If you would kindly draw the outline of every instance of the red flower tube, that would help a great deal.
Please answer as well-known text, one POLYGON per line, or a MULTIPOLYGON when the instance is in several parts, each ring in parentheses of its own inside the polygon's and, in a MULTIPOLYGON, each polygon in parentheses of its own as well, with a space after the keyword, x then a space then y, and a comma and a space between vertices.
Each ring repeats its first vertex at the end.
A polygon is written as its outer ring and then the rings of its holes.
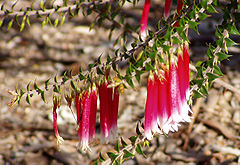
POLYGON ((190 117, 188 116, 189 110, 191 113, 191 111, 187 102, 189 96, 187 96, 189 91, 189 62, 188 64, 189 58, 185 60, 181 52, 178 57, 178 70, 179 84, 180 90, 179 88, 180 96, 180 114, 185 122, 190 122, 190 117))
POLYGON ((77 124, 78 126, 81 119, 82 108, 80 107, 82 106, 80 93, 76 92, 76 94, 75 98, 76 96, 75 101, 76 108, 77 118, 77 124))
POLYGON ((153 94, 155 89, 154 88, 154 78, 151 72, 150 71, 149 79, 148 77, 147 90, 147 97, 145 109, 145 113, 144 130, 144 134, 147 139, 151 140, 153 136, 152 133, 152 125, 153 115, 152 111, 154 104, 154 97, 153 99, 154 95, 153 94))
MULTIPOLYGON (((181 14, 180 11, 181 11, 183 7, 183 3, 182 0, 177 0, 177 14, 180 15, 181 14)), ((177 19, 177 22, 172 26, 177 27, 179 26, 179 22, 177 19)), ((176 15, 175 18, 177 17, 176 15)))
POLYGON ((169 17, 171 4, 171 0, 165 0, 164 14, 164 18, 167 19, 169 17))
POLYGON ((147 35, 147 30, 146 32, 147 28, 147 25, 149 13, 150 7, 150 0, 145 0, 144 8, 143 8, 141 20, 140 24, 141 22, 140 29, 140 34, 143 39, 145 39, 147 35))
POLYGON ((169 64, 169 75, 167 88, 168 98, 169 98, 168 105, 171 112, 171 115, 169 121, 170 124, 172 129, 169 130, 171 131, 178 131, 179 122, 183 121, 182 117, 180 115, 180 105, 181 101, 180 100, 179 83, 179 79, 177 69, 177 65, 170 61, 169 64))
POLYGON ((90 140, 95 136, 96 128, 96 121, 97 105, 97 94, 96 85, 94 84, 93 83, 92 88, 90 95, 91 99, 91 104, 90 119, 89 135, 90 140))
POLYGON ((77 93, 76 96, 77 119, 78 125, 78 134, 80 142, 79 145, 82 150, 89 149, 89 147, 88 145, 90 140, 94 137, 96 129, 96 121, 97 101, 97 93, 95 84, 93 84, 91 89, 89 91, 85 91, 80 94, 77 93))
POLYGON ((80 147, 82 150, 89 149, 88 142, 89 144, 89 132, 90 122, 91 104, 91 99, 90 95, 88 91, 86 91, 83 93, 82 104, 82 114, 81 119, 79 123, 78 131, 78 135, 80 140, 80 147))
POLYGON ((169 124, 169 117, 171 116, 171 112, 168 103, 167 87, 168 73, 167 71, 162 71, 162 73, 160 73, 160 79, 157 80, 158 85, 157 91, 158 89, 158 104, 159 108, 158 111, 158 115, 159 125, 161 129, 164 133, 168 134, 168 133, 171 128, 171 126, 169 124))
POLYGON ((117 126, 118 110, 119 98, 118 87, 115 87, 115 89, 111 88, 108 88, 108 85, 111 83, 109 82, 103 82, 99 85, 99 89, 100 107, 100 123, 101 129, 102 141, 104 141, 107 143, 112 139, 116 137, 117 137, 117 126))
POLYGON ((54 132, 57 139, 57 143, 58 145, 62 143, 64 140, 63 139, 59 134, 57 124, 57 112, 56 111, 58 107, 58 101, 55 95, 53 98, 53 116, 54 128, 54 132))

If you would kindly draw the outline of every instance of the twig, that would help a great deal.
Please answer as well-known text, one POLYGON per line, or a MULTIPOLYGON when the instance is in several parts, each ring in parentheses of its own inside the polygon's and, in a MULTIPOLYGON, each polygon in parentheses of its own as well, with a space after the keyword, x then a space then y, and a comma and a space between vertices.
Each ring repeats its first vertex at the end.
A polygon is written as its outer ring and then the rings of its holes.
POLYGON ((186 150, 189 142, 189 136, 192 131, 192 129, 198 115, 199 111, 201 107, 202 101, 203 103, 203 98, 199 98, 196 103, 192 108, 193 112, 193 116, 190 124, 189 125, 187 132, 187 136, 184 143, 183 150, 186 150))
POLYGON ((220 85, 229 90, 235 93, 240 96, 240 89, 237 88, 229 84, 218 78, 219 79, 215 79, 213 82, 220 85))
POLYGON ((208 126, 213 128, 214 129, 218 131, 225 137, 229 139, 234 140, 237 138, 230 130, 223 125, 217 121, 216 121, 212 119, 205 120, 199 119, 201 122, 208 126))
MULTIPOLYGON (((74 11, 80 7, 80 6, 85 7, 89 7, 94 4, 95 4, 94 0, 93 2, 85 2, 73 5, 66 6, 57 8, 55 9, 56 8, 46 9, 42 10, 42 9, 30 11, 17 11, 11 12, 10 10, 10 13, 7 13, 7 11, 0 11, 0 17, 5 17, 3 16, 11 17, 22 16, 26 15, 31 16, 41 15, 42 16, 51 14, 49 13, 58 12, 68 12, 70 9, 70 11, 74 11)), ((109 1, 106 1, 102 3, 106 3, 109 1)), ((100 4, 100 2, 97 3, 100 4)))
POLYGON ((216 151, 226 154, 232 154, 230 155, 240 156, 240 150, 235 148, 221 146, 214 144, 216 145, 211 145, 211 148, 216 151))

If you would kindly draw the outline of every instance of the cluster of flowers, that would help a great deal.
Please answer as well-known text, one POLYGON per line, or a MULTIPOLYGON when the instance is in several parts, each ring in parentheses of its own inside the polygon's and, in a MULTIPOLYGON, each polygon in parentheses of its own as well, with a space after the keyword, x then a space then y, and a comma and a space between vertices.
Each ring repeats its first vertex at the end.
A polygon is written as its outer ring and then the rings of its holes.
POLYGON ((189 56, 187 47, 185 46, 182 51, 179 51, 177 63, 173 57, 169 58, 168 65, 164 66, 159 64, 156 68, 156 71, 150 73, 148 80, 147 91, 147 98, 145 110, 145 120, 144 127, 145 137, 150 140, 153 136, 154 133, 161 133, 168 134, 170 130, 173 132, 178 131, 178 127, 180 122, 191 122, 189 114, 191 111, 188 104, 189 95, 189 56))
MULTIPOLYGON (((189 98, 189 56, 187 44, 178 52, 178 59, 174 60, 173 56, 169 56, 167 65, 163 67, 163 64, 156 66, 156 71, 150 73, 148 80, 147 93, 147 98, 145 112, 145 124, 144 128, 147 139, 152 139, 154 133, 163 133, 168 134, 169 131, 176 132, 178 128, 180 122, 190 122, 190 118, 188 114, 191 111, 189 107, 187 102, 189 98)), ((150 0, 145 0, 141 21, 140 32, 141 37, 145 40, 147 33, 147 26, 148 16, 150 8, 150 0)), ((171 4, 171 0, 166 0, 165 2, 164 15, 165 19, 169 17, 171 4)), ((177 13, 179 16, 183 6, 182 0, 177 0, 177 13)), ((174 25, 175 27, 179 26, 178 21, 174 25)))
MULTIPOLYGON (((108 143, 112 139, 117 138, 117 122, 118 114, 119 96, 118 87, 111 87, 111 81, 106 80, 107 78, 97 85, 96 86, 94 82, 88 90, 84 90, 81 92, 76 92, 75 97, 75 104, 76 108, 78 132, 78 136, 80 141, 79 144, 81 149, 84 150, 89 149, 88 143, 94 138, 96 130, 96 124, 97 102, 98 95, 99 93, 100 107, 100 119, 101 135, 104 142, 108 143)), ((59 135, 57 125, 57 115, 56 110, 58 106, 54 102, 53 114, 55 135, 60 143, 63 141, 62 137, 59 135)))
MULTIPOLYGON (((144 134, 147 139, 151 139, 154 133, 163 133, 168 134, 169 131, 176 132, 180 122, 190 122, 189 112, 191 111, 187 102, 189 98, 189 56, 187 44, 178 52, 177 60, 172 56, 168 56, 168 61, 165 65, 155 61, 156 69, 150 73, 148 80, 147 91, 147 96, 145 112, 144 134)), ((89 148, 88 145, 95 135, 96 130, 97 96, 99 93, 100 107, 100 123, 102 140, 108 142, 112 139, 117 137, 117 122, 118 116, 119 94, 119 87, 111 87, 112 82, 109 79, 109 69, 106 73, 104 80, 96 85, 94 82, 88 90, 84 90, 80 92, 76 92, 75 97, 76 112, 77 116, 78 134, 80 141, 80 146, 83 150, 89 148)), ((148 14, 150 9, 150 0, 146 0, 144 6, 141 21, 140 34, 142 37, 146 37, 146 31, 148 18, 148 14)), ((57 123, 57 115, 56 111, 59 106, 56 97, 54 97, 53 117, 54 123, 54 131, 59 143, 63 141, 58 132, 57 123)), ((168 17, 170 8, 171 0, 166 0, 164 14, 165 18, 168 17)), ((182 8, 182 0, 178 0, 178 6, 177 11, 179 15, 182 8)))

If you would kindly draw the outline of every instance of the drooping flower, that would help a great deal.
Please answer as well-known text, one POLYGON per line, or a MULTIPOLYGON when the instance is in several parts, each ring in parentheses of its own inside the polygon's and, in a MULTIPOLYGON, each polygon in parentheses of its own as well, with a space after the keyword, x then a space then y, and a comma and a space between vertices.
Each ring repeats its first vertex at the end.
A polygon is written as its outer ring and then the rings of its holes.
POLYGON ((169 17, 171 4, 171 0, 165 0, 164 14, 164 18, 167 19, 169 17))
MULTIPOLYGON (((145 136, 147 139, 151 139, 154 133, 164 133, 168 135, 169 131, 174 132, 178 131, 178 127, 180 126, 180 122, 190 122, 191 120, 189 113, 191 110, 188 104, 189 94, 189 56, 187 46, 184 46, 183 53, 179 51, 178 59, 174 59, 171 55, 169 58, 168 65, 160 64, 164 66, 156 66, 156 70, 153 75, 151 71, 148 78, 147 91, 147 97, 145 111, 145 127, 144 125, 145 136)), ((155 65, 159 65, 157 61, 155 65)))
POLYGON ((117 136, 117 126, 118 110, 119 98, 118 87, 113 88, 107 86, 111 83, 110 82, 104 81, 99 85, 98 89, 99 89, 100 109, 100 118, 101 136, 102 136, 101 140, 103 140, 107 143, 112 139, 116 138, 117 136))
MULTIPOLYGON (((177 14, 180 15, 181 14, 180 11, 181 11, 183 7, 183 3, 182 0, 177 0, 177 14)), ((179 26, 179 22, 177 19, 177 22, 172 26, 177 27, 179 26)), ((176 15, 175 18, 177 17, 176 15)))
POLYGON ((145 114, 144 129, 144 133, 146 138, 150 140, 151 140, 153 136, 152 133, 152 125, 153 115, 157 115, 158 114, 153 114, 154 104, 154 77, 151 72, 150 73, 147 84, 147 97, 145 109, 145 114))
POLYGON ((84 150, 90 148, 88 147, 89 139, 89 134, 90 116, 91 102, 91 98, 88 91, 85 91, 82 96, 83 98, 81 100, 81 115, 79 121, 78 130, 78 134, 80 142, 80 148, 84 150))
POLYGON ((84 91, 80 94, 77 93, 76 96, 76 102, 77 116, 78 130, 78 134, 80 142, 79 144, 81 149, 84 150, 89 149, 88 143, 91 141, 95 134, 96 126, 96 121, 97 101, 97 94, 95 85, 93 84, 91 89, 88 91, 84 91))
POLYGON ((55 95, 53 98, 53 116, 54 128, 54 132, 57 139, 57 143, 58 145, 60 144, 64 141, 63 139, 59 134, 57 124, 57 112, 56 112, 59 106, 59 101, 55 95))
POLYGON ((141 20, 140 24, 141 22, 140 29, 140 36, 143 38, 141 39, 145 39, 147 35, 147 26, 149 14, 150 6, 150 1, 152 0, 145 0, 144 8, 143 8, 141 20))
POLYGON ((171 116, 171 112, 169 106, 167 94, 168 94, 167 86, 168 76, 168 71, 164 71, 162 70, 159 77, 160 77, 157 81, 158 85, 156 86, 158 86, 157 91, 158 89, 158 105, 159 107, 158 112, 158 116, 159 126, 164 133, 168 134, 169 130, 171 130, 171 126, 169 124, 169 117, 171 116))
POLYGON ((90 130, 89 136, 90 140, 95 136, 96 130, 96 121, 97 105, 97 91, 95 83, 92 86, 92 90, 90 94, 91 100, 91 104, 90 119, 90 125, 89 132, 90 130))

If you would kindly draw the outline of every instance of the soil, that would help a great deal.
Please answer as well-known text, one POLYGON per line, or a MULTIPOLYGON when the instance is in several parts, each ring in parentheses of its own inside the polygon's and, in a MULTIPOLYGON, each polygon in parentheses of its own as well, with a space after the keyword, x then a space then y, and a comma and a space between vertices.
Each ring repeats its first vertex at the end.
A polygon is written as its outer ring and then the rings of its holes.
MULTIPOLYGON (((58 113, 58 124, 60 135, 65 139, 58 149, 53 130, 52 115, 52 98, 51 93, 47 94, 45 104, 38 95, 31 97, 31 106, 23 99, 20 105, 15 105, 11 110, 8 105, 13 96, 8 93, 16 88, 25 88, 30 81, 32 86, 35 80, 40 88, 44 88, 44 81, 55 76, 60 79, 64 71, 80 67, 85 68, 100 55, 105 56, 112 53, 111 49, 114 41, 122 30, 117 30, 113 35, 112 40, 108 40, 109 28, 108 23, 104 24, 103 28, 96 28, 90 31, 88 27, 93 17, 85 18, 80 14, 59 27, 55 28, 49 25, 42 28, 39 20, 33 19, 30 27, 25 28, 21 33, 16 25, 8 31, 6 24, 0 29, 0 146, 0 164, 53 165, 67 164, 71 165, 80 164, 92 164, 98 157, 100 152, 106 157, 106 152, 114 150, 114 143, 100 144, 99 113, 97 117, 97 131, 96 140, 90 144, 91 152, 82 152, 77 148, 78 140, 75 121, 65 101, 62 101, 62 105, 58 113)), ((185 164, 190 165, 210 164, 235 165, 240 164, 240 72, 240 51, 239 47, 229 48, 232 55, 229 61, 225 61, 220 65, 225 75, 214 82, 208 96, 194 101, 192 108, 192 123, 183 123, 178 132, 169 134, 168 137, 162 135, 155 138, 150 142, 150 147, 144 147, 143 150, 147 158, 137 154, 135 158, 124 162, 125 165, 138 164, 181 165, 185 164)), ((141 84, 136 83, 136 89, 128 88, 120 97, 118 128, 118 135, 126 139, 135 134, 135 130, 138 120, 143 121, 145 103, 147 91, 146 86, 147 75, 143 75, 141 84)), ((214 39, 214 29, 207 32, 205 26, 201 26, 200 36, 190 31, 191 51, 191 60, 193 64, 202 59, 206 59, 206 41, 214 39)), ((124 11, 127 15, 132 8, 132 17, 127 19, 132 23, 138 24, 141 14, 140 4, 133 9, 131 5, 124 11)), ((157 18, 153 17, 156 13, 160 15, 155 9, 150 14, 150 23, 152 30, 157 18)), ((214 20, 208 20, 205 24, 213 24, 214 20)), ((236 43, 240 41, 239 37, 234 36, 236 43)))

